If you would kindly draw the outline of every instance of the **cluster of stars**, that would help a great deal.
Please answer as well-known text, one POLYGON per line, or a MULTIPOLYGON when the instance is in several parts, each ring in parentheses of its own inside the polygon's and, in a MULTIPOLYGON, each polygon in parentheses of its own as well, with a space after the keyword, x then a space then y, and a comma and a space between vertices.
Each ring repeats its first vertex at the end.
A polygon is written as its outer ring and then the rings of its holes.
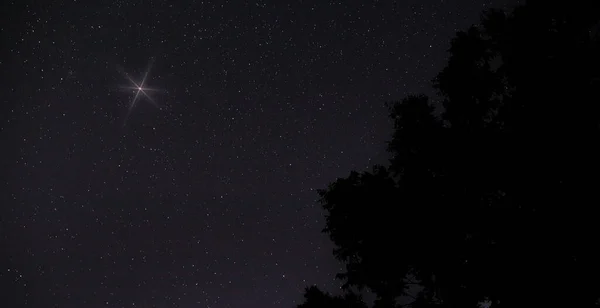
POLYGON ((388 162, 384 146, 391 130, 384 102, 403 98, 406 93, 434 91, 426 86, 445 61, 447 46, 455 31, 476 22, 481 8, 499 6, 504 1, 468 0, 450 1, 424 0, 417 5, 400 1, 305 1, 296 3, 277 1, 153 1, 149 4, 121 1, 52 1, 35 6, 23 1, 11 1, 2 9, 0 61, 1 77, 0 136, 3 143, 1 188, 0 279, 11 287, 1 302, 8 307, 220 307, 290 307, 302 300, 304 286, 315 284, 330 292, 338 292, 341 282, 334 279, 341 265, 332 257, 332 244, 322 231, 323 217, 315 191, 349 172, 388 162), (154 106, 152 112, 145 112, 145 103, 154 106))

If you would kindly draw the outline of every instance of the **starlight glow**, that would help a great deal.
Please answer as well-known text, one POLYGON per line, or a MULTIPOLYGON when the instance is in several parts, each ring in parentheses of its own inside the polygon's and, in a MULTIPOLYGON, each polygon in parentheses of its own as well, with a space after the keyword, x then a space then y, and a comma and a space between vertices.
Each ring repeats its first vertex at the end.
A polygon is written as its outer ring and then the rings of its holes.
POLYGON ((144 95, 148 100, 151 103, 157 108, 159 107, 155 100, 147 93, 150 91, 158 91, 155 89, 145 87, 146 82, 153 63, 151 60, 141 82, 139 84, 135 81, 126 73, 124 73, 126 77, 132 85, 124 88, 134 90, 135 94, 134 98, 129 105, 127 115, 126 113, 125 119, 123 125, 125 126, 128 118, 132 110, 136 104, 140 95, 140 93, 144 95))

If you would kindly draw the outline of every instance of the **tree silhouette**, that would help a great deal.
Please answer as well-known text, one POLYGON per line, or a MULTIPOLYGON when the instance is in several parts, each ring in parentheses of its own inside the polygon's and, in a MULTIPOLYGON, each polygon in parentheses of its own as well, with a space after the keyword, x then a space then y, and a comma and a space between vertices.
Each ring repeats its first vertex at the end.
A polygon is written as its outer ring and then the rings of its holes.
MULTIPOLYGON (((494 307, 528 307, 539 306, 600 307, 600 289, 600 233, 596 228, 600 202, 600 112, 600 2, 583 0, 570 5, 531 1, 510 13, 494 10, 483 13, 481 24, 459 33, 452 39, 448 64, 432 82, 443 99, 444 112, 436 118, 427 96, 415 95, 389 105, 394 131, 388 146, 391 158, 389 167, 375 166, 372 172, 352 172, 348 178, 339 179, 318 193, 327 213, 325 230, 336 246, 334 256, 346 264, 345 272, 338 274, 347 287, 367 288, 377 295, 376 307, 395 307, 399 296, 413 296, 412 307, 477 307, 484 300, 494 307), (424 288, 417 296, 406 291, 415 282, 424 288)), ((314 299, 310 307, 330 307, 314 299)))
POLYGON ((320 308, 324 307, 331 308, 367 308, 366 304, 362 300, 360 297, 352 293, 349 293, 344 296, 333 296, 320 290, 314 286, 310 286, 312 287, 306 288, 304 296, 305 298, 305 302, 297 306, 299 308, 320 308))

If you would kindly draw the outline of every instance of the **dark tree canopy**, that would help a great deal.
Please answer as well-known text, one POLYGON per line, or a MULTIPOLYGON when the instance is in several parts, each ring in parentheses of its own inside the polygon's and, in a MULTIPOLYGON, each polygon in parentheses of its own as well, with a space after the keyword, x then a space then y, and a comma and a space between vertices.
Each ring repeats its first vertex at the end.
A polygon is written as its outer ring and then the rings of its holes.
POLYGON ((306 288, 304 296, 305 300, 303 304, 296 306, 299 308, 321 308, 325 307, 330 308, 367 308, 367 306, 360 297, 352 293, 349 293, 344 296, 333 296, 327 293, 320 290, 314 286, 310 286, 312 287, 306 288))
MULTIPOLYGON (((338 274, 347 287, 366 288, 377 294, 377 307, 395 307, 397 298, 407 294, 407 288, 415 281, 424 286, 411 307, 476 307, 484 300, 494 307, 600 307, 600 238, 597 224, 600 202, 600 1, 586 1, 558 4, 533 1, 518 7, 510 14, 500 11, 488 11, 483 15, 481 24, 459 33, 450 44, 448 64, 432 82, 444 100, 442 117, 435 116, 428 98, 419 94, 390 105, 390 113, 395 125, 388 149, 392 157, 389 167, 375 166, 372 172, 352 172, 348 178, 339 179, 319 193, 327 214, 325 230, 336 246, 334 256, 346 264, 345 272, 338 274)), ((330 307, 335 305, 317 305, 319 293, 308 290, 306 307, 330 307)))

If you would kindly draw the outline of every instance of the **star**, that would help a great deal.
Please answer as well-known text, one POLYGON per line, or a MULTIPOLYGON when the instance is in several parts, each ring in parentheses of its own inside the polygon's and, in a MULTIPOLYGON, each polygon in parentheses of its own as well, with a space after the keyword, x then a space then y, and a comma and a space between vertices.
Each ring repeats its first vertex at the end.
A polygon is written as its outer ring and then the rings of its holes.
POLYGON ((138 83, 131 78, 126 72, 123 72, 125 76, 131 84, 131 86, 122 87, 126 89, 134 90, 135 95, 132 101, 129 105, 127 113, 124 120, 123 126, 125 126, 128 118, 131 112, 138 100, 141 94, 147 98, 149 102, 153 104, 155 107, 159 108, 158 104, 155 101, 147 92, 154 91, 158 91, 157 89, 151 88, 145 86, 147 79, 153 63, 153 60, 151 59, 148 66, 146 71, 140 83, 138 83))

